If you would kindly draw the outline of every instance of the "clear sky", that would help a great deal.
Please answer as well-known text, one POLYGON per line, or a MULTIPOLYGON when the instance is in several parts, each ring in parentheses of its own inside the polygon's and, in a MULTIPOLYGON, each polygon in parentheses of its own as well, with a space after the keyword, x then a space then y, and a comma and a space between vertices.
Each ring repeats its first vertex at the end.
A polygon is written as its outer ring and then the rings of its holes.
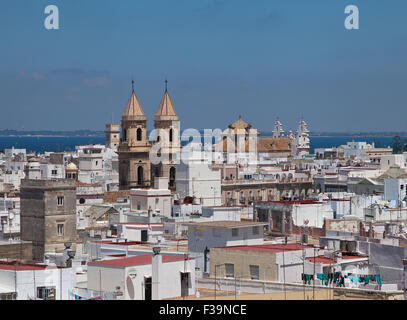
POLYGON ((0 6, 0 129, 53 130, 73 130, 80 129, 103 130, 106 122, 119 121, 131 91, 131 78, 135 80, 135 90, 151 128, 164 88, 164 81, 167 77, 169 92, 183 128, 224 128, 240 116, 261 131, 271 131, 276 117, 282 122, 285 130, 296 129, 302 114, 312 131, 387 131, 406 130, 407 108, 407 0, 397 0, 133 0, 2 0, 0 6), (360 29, 351 31, 344 29, 345 7, 349 4, 357 5, 360 12, 360 29), (46 5, 58 5, 60 30, 44 29, 45 9, 46 5))

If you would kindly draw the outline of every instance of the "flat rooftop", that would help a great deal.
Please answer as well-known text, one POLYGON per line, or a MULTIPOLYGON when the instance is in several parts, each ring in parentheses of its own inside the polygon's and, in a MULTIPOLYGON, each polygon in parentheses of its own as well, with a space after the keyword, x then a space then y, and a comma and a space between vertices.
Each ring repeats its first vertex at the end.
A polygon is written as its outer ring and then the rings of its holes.
POLYGON ((121 241, 117 242, 112 240, 100 240, 98 241, 90 241, 93 243, 107 244, 128 246, 132 245, 149 244, 151 243, 140 241, 121 241))
MULTIPOLYGON (((147 265, 152 263, 152 255, 146 254, 148 255, 139 255, 130 257, 115 259, 104 260, 98 261, 89 262, 87 266, 101 266, 122 267, 126 267, 140 265, 147 265)), ((178 256, 162 255, 162 262, 164 263, 168 262, 179 261, 189 259, 182 256, 178 256)))
POLYGON ((214 227, 231 228, 249 227, 252 226, 261 226, 268 225, 268 223, 261 222, 245 221, 211 221, 207 222, 186 222, 181 224, 187 226, 207 227, 211 227, 216 228, 214 227))
MULTIPOLYGON (((253 245, 249 245, 233 246, 215 247, 215 249, 238 250, 246 251, 263 252, 274 252, 293 251, 305 249, 315 248, 314 246, 310 245, 305 245, 298 243, 289 243, 285 244, 275 244, 253 245)), ((318 248, 322 248, 324 247, 320 247, 318 248)))
POLYGON ((145 222, 147 223, 135 222, 120 222, 116 223, 112 223, 112 224, 125 225, 133 225, 146 226, 144 225, 153 226, 163 226, 163 223, 153 223, 145 222))
POLYGON ((316 200, 289 200, 271 201, 257 201, 257 200, 253 202, 264 203, 271 203, 288 204, 319 204, 323 203, 323 202, 316 200))

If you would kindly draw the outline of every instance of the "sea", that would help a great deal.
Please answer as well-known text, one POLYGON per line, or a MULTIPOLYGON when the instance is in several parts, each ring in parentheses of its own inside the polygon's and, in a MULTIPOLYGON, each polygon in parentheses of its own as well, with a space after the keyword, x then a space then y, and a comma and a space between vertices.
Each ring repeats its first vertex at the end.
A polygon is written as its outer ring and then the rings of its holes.
MULTIPOLYGON (((75 146, 79 145, 100 144, 105 144, 105 136, 76 136, 72 137, 60 136, 0 136, 0 150, 2 150, 14 147, 14 148, 25 149, 30 152, 42 153, 46 151, 54 152, 75 151, 75 146)), ((310 136, 310 153, 313 153, 315 148, 326 148, 337 147, 345 144, 350 141, 363 141, 369 143, 375 142, 376 147, 392 147, 393 137, 385 136, 359 136, 355 137, 349 136, 310 136)), ((407 137, 401 137, 402 141, 407 140, 407 137)))

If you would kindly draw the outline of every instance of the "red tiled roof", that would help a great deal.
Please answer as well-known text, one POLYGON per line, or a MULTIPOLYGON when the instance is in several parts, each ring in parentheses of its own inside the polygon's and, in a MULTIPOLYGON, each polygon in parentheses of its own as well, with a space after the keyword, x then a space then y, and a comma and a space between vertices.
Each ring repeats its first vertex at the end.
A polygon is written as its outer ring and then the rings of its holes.
POLYGON ((242 250, 246 251, 265 252, 276 252, 291 251, 300 250, 308 248, 314 248, 313 246, 309 245, 303 245, 299 243, 289 243, 287 244, 276 244, 254 245, 250 245, 234 246, 218 247, 214 247, 217 248, 231 250, 242 250))
MULTIPOLYGON (((152 262, 152 255, 137 255, 139 256, 135 256, 119 259, 104 260, 100 261, 89 262, 88 265, 99 265, 114 266, 125 267, 138 265, 142 265, 151 264, 152 262)), ((169 262, 185 260, 185 257, 179 256, 162 255, 162 263, 169 262)))
POLYGON ((315 258, 313 257, 308 257, 305 259, 313 263, 333 264, 336 264, 336 261, 332 259, 328 258, 324 256, 316 256, 315 258))
POLYGON ((163 226, 163 223, 145 223, 129 222, 122 222, 120 223, 121 222, 115 224, 126 225, 144 225, 159 226, 163 226))
POLYGON ((346 255, 342 255, 342 259, 346 259, 344 260, 349 259, 347 260, 352 259, 357 259, 364 258, 368 258, 368 256, 358 256, 346 255))
POLYGON ((107 244, 118 245, 125 245, 123 246, 131 245, 148 244, 148 242, 138 241, 116 242, 111 241, 113 240, 104 240, 100 241, 90 241, 93 243, 107 244))
POLYGON ((0 261, 0 270, 24 271, 35 270, 55 269, 58 267, 45 265, 35 264, 29 264, 13 261, 0 261))
POLYGON ((100 184, 94 183, 95 184, 89 183, 85 183, 80 181, 76 181, 76 185, 79 186, 101 186, 100 184))
POLYGON ((312 200, 282 200, 278 201, 256 201, 259 202, 265 202, 274 203, 291 204, 318 204, 322 203, 320 201, 312 200))

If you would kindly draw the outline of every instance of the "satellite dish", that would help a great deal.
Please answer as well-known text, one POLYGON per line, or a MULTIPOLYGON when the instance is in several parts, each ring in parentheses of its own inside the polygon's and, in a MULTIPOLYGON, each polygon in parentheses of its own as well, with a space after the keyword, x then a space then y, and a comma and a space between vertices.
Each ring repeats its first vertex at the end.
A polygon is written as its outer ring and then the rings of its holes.
POLYGON ((9 219, 12 220, 14 219, 14 213, 10 212, 9 219))
POLYGON ((134 300, 135 294, 135 292, 133 282, 131 277, 129 275, 126 280, 127 290, 130 300, 134 300))

